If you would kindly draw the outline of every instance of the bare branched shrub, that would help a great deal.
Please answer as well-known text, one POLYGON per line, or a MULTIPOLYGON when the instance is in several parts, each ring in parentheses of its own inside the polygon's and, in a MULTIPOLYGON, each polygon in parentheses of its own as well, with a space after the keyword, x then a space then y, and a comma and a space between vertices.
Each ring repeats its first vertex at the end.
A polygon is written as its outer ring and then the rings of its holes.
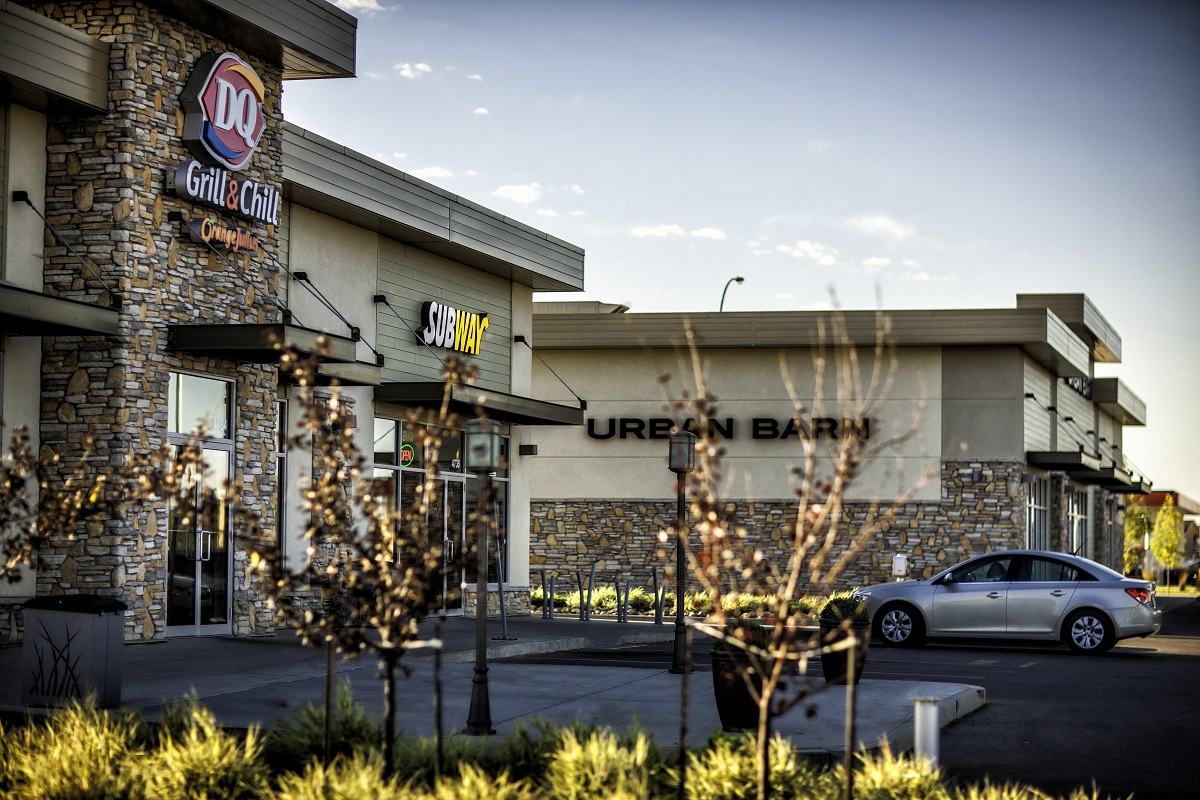
POLYGON ((37 569, 39 552, 47 543, 73 540, 84 522, 102 515, 119 513, 117 507, 108 501, 111 476, 89 470, 88 459, 94 452, 94 439, 90 435, 85 438, 81 455, 69 470, 63 471, 58 453, 48 453, 42 459, 33 454, 28 429, 18 426, 13 432, 7 451, 0 453, 0 557, 3 561, 0 577, 12 584, 21 581, 26 569, 37 569))
MULTIPOLYGON (((806 681, 793 681, 785 688, 784 678, 820 652, 821 646, 802 625, 806 617, 801 601, 807 594, 829 594, 851 563, 932 476, 924 474, 886 500, 877 486, 874 499, 857 509, 848 508, 848 491, 870 461, 882 462, 918 433, 920 413, 908 427, 880 440, 869 436, 865 426, 853 423, 877 417, 897 375, 898 361, 891 341, 889 317, 877 313, 874 345, 866 348, 850 339, 842 313, 834 312, 820 330, 819 345, 812 349, 813 386, 798 388, 783 356, 779 365, 793 408, 792 424, 799 427, 800 463, 793 471, 795 507, 776 558, 754 543, 731 505, 720 496, 726 452, 714 434, 718 400, 709 390, 694 330, 687 330, 689 348, 680 365, 695 383, 668 407, 679 424, 689 418, 695 420, 697 457, 695 471, 687 476, 690 522, 698 534, 698 547, 688 548, 693 575, 710 597, 712 612, 698 628, 747 653, 748 668, 743 676, 760 708, 756 743, 758 797, 768 796, 770 719, 805 702, 817 688, 806 681), (773 620, 769 644, 755 646, 742 637, 725 635, 725 624, 735 603, 726 601, 744 592, 766 595, 764 615, 773 620), (815 436, 808 420, 827 415, 849 422, 836 439, 815 436)), ((903 475, 887 473, 901 484, 903 475)), ((672 535, 662 533, 659 540, 668 542, 672 535)))
POLYGON ((444 369, 444 399, 437 414, 410 413, 408 420, 416 439, 414 446, 424 462, 426 478, 410 504, 396 509, 392 497, 376 491, 367 476, 368 462, 355 444, 348 421, 349 411, 336 385, 323 393, 316 388, 316 362, 285 354, 283 366, 299 388, 297 402, 302 414, 298 434, 289 437, 288 449, 312 452, 312 474, 301 488, 302 510, 308 519, 304 534, 309 546, 303 564, 285 564, 277 547, 259 546, 252 556, 252 568, 265 580, 278 616, 299 633, 305 644, 324 644, 350 656, 369 650, 380 658, 384 674, 384 768, 392 770, 395 735, 395 679, 397 671, 408 673, 403 657, 419 638, 419 623, 441 607, 441 575, 445 566, 440 527, 435 537, 427 521, 431 498, 437 488, 436 464, 446 438, 459 422, 448 406, 452 387, 475 380, 474 371, 458 360, 451 360, 444 369))

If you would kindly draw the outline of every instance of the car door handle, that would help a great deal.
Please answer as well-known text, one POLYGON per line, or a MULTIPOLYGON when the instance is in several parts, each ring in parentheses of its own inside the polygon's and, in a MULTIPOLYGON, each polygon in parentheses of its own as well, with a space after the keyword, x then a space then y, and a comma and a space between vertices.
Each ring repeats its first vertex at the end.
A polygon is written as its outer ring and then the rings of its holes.
POLYGON ((1004 596, 1001 592, 990 592, 987 596, 992 599, 996 599, 1000 598, 1004 596))
POLYGON ((1065 592, 1061 590, 1055 590, 1051 592, 1051 595, 1055 597, 1059 597, 1064 596, 1065 592))

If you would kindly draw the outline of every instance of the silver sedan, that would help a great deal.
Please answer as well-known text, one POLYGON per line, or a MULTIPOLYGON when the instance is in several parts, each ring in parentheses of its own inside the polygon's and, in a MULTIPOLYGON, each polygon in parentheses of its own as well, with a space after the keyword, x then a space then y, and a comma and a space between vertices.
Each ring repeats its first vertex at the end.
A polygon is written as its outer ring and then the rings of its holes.
POLYGON ((928 637, 1023 639, 1065 642, 1072 650, 1082 653, 1104 653, 1121 639, 1150 636, 1161 629, 1162 613, 1155 604, 1155 584, 1130 578, 1088 559, 1056 552, 1017 550, 991 553, 975 557, 925 580, 890 583, 857 590, 865 598, 872 620, 873 640, 886 645, 918 645, 928 637))

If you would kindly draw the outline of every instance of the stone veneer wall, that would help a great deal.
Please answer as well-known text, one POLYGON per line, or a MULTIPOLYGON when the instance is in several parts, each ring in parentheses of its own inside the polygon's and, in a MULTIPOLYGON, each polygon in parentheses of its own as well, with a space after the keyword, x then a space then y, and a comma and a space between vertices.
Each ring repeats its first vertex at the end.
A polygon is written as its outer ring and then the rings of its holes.
MULTIPOLYGON (((1024 491, 1021 480, 1025 465, 1014 462, 975 462, 944 462, 941 471, 942 500, 937 503, 908 503, 842 574, 839 585, 846 588, 891 580, 891 556, 900 553, 909 556, 909 577, 929 577, 941 569, 973 554, 1025 545, 1024 491), (977 470, 981 478, 972 480, 977 470)), ((618 576, 649 587, 653 568, 673 568, 673 546, 662 547, 657 541, 658 532, 669 527, 675 515, 675 501, 647 501, 535 500, 531 502, 531 569, 536 583, 541 568, 573 587, 577 568, 587 574, 593 562, 597 562, 597 581, 605 585, 618 576)), ((733 501, 736 519, 748 529, 748 543, 779 563, 786 558, 790 527, 796 504, 780 501, 733 501)), ((868 508, 865 503, 848 504, 848 521, 852 526, 862 520, 868 508)))
MULTIPOLYGON (((190 157, 181 140, 184 113, 178 98, 196 60, 204 53, 235 50, 217 38, 180 23, 143 3, 98 1, 39 4, 33 10, 111 44, 108 112, 94 117, 49 117, 46 216, 124 299, 118 337, 57 337, 43 340, 41 431, 43 453, 57 452, 67 464, 78 460, 86 434, 96 435, 96 451, 88 463, 99 473, 127 464, 132 454, 153 451, 164 443, 167 430, 167 383, 170 370, 191 371, 235 382, 233 478, 244 504, 261 516, 266 530, 274 530, 275 407, 277 372, 274 367, 187 356, 168 349, 166 323, 276 322, 280 313, 268 298, 278 296, 278 271, 259 254, 230 254, 231 267, 205 247, 189 241, 184 223, 168 221, 168 213, 182 210, 185 220, 215 211, 178 199, 168 187, 170 171, 190 157)), ((57 542, 42 551, 37 594, 92 592, 117 597, 129 605, 124 627, 127 640, 161 636, 165 627, 167 536, 164 507, 89 524, 75 541, 57 542)), ((255 67, 266 88, 267 128, 246 176, 278 186, 282 178, 281 72, 278 66, 238 53, 255 67)), ((107 290, 47 233, 44 281, 48 294, 108 304, 107 290)), ((234 633, 244 634, 273 628, 265 599, 247 583, 248 552, 236 544, 231 579, 234 633)), ((274 227, 239 219, 271 250, 275 241, 274 227)))

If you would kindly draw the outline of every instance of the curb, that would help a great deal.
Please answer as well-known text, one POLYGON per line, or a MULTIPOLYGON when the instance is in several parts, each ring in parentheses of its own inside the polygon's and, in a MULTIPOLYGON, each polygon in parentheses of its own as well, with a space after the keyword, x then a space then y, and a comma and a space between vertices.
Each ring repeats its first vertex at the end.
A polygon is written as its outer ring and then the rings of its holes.
MULTIPOLYGON (((950 723, 973 712, 986 705, 986 691, 983 687, 973 686, 965 686, 960 690, 938 701, 938 726, 940 730, 950 723)), ((873 744, 866 748, 872 750, 888 747, 895 753, 911 751, 915 745, 915 721, 913 716, 909 716, 906 720, 884 734, 873 744)))

